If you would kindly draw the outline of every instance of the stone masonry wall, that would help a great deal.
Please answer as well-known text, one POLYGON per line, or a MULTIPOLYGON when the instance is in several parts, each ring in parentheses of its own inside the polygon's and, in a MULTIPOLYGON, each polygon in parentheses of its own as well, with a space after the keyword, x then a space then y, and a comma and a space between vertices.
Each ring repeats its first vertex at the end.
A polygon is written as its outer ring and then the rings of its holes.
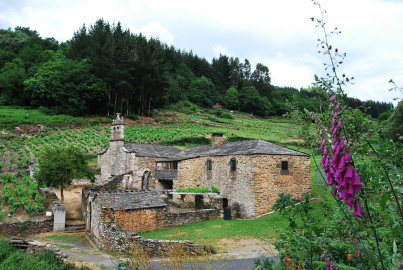
MULTIPOLYGON (((165 212, 166 210, 164 206, 159 208, 147 209, 140 209, 121 211, 117 211, 113 213, 117 219, 119 227, 125 230, 138 232, 142 232, 153 231, 159 229, 164 228, 165 218, 165 212)), ((106 215, 109 216, 109 213, 106 212, 106 215)))
POLYGON ((162 159, 163 158, 147 157, 136 157, 135 160, 133 169, 134 173, 133 174, 133 179, 135 184, 135 188, 142 189, 142 179, 144 172, 149 171, 151 171, 151 177, 149 185, 150 186, 148 187, 153 189, 158 188, 157 181, 155 177, 156 161, 158 161, 162 159))
POLYGON ((101 169, 100 181, 104 181, 113 175, 117 175, 125 173, 131 170, 133 166, 134 158, 134 154, 125 152, 121 149, 124 144, 124 140, 117 140, 115 141, 111 141, 109 146, 107 150, 102 154, 98 155, 98 165, 101 169))
POLYGON ((254 188, 256 191, 256 198, 255 202, 256 208, 256 216, 270 212, 273 205, 277 199, 279 193, 291 194, 293 195, 292 199, 301 200, 305 194, 311 192, 310 160, 310 156, 297 156, 275 155, 256 155, 254 159, 254 165, 255 181, 254 188), (282 172, 281 165, 281 161, 288 161, 288 172, 282 172))
POLYGON ((91 238, 91 239, 95 240, 95 244, 101 249, 126 254, 133 254, 134 249, 138 250, 140 248, 144 251, 151 257, 158 257, 165 256, 169 257, 173 250, 177 251, 179 246, 186 254, 195 255, 202 254, 207 249, 203 246, 198 245, 191 241, 177 241, 161 240, 149 239, 139 236, 135 232, 121 230, 114 224, 110 226, 104 224, 102 231, 102 240, 91 238))
POLYGON ((45 232, 49 232, 53 231, 53 222, 54 224, 53 218, 49 218, 40 220, 29 220, 21 221, 10 223, 0 223, 0 235, 15 236, 27 235, 31 235, 40 233, 45 232))
POLYGON ((183 212, 168 212, 165 214, 164 227, 166 228, 175 227, 181 225, 195 223, 220 218, 222 215, 220 210, 218 209, 202 209, 202 210, 183 212))
POLYGON ((181 161, 178 166, 178 180, 174 180, 174 189, 179 188, 194 187, 198 186, 211 188, 212 184, 221 190, 220 191, 229 201, 229 206, 238 211, 242 218, 251 218, 255 217, 255 194, 253 188, 254 178, 253 161, 253 157, 249 155, 237 155, 235 156, 223 156, 203 157, 181 161), (232 157, 236 159, 237 168, 235 172, 230 172, 230 161, 232 157), (207 172, 207 160, 212 159, 212 172, 207 172))

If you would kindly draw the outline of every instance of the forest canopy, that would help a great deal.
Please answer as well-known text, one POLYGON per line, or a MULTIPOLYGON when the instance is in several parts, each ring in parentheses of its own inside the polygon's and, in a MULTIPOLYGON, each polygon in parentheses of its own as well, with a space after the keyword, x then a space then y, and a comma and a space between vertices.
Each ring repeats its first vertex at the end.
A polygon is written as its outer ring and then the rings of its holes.
MULTIPOLYGON (((13 30, 0 29, 0 105, 31 106, 49 114, 94 115, 121 113, 125 114, 150 115, 151 110, 163 108, 182 101, 189 101, 203 107, 210 108, 218 103, 232 110, 238 110, 260 116, 281 115, 287 112, 287 103, 293 102, 304 108, 317 112, 326 107, 320 104, 325 100, 313 86, 307 89, 273 86, 271 82, 269 67, 262 63, 257 63, 253 69, 248 59, 241 60, 237 57, 222 55, 209 61, 196 55, 191 51, 181 50, 163 43, 154 38, 148 39, 141 34, 135 34, 123 28, 119 21, 116 25, 100 19, 88 27, 84 25, 74 33, 71 39, 61 44, 53 38, 41 38, 38 32, 27 27, 17 27, 13 30)), ((347 97, 347 102, 375 118, 394 107, 391 103, 369 101, 365 102, 347 97)))

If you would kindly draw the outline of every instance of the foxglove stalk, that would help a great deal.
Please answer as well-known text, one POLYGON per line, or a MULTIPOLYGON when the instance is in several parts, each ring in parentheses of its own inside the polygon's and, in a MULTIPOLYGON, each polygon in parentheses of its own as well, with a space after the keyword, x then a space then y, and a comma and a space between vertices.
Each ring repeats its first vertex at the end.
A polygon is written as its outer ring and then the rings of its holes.
POLYGON ((322 132, 322 129, 319 133, 322 137, 320 149, 323 153, 321 161, 323 171, 326 175, 327 185, 336 187, 332 191, 340 200, 344 200, 346 204, 352 209, 354 208, 354 216, 358 217, 362 219, 362 213, 357 194, 362 190, 362 184, 358 173, 355 169, 351 154, 343 134, 343 125, 341 117, 342 108, 338 103, 336 95, 331 92, 329 96, 330 105, 332 109, 331 115, 332 117, 332 122, 331 135, 334 139, 327 144, 326 132, 322 132), (328 151, 329 147, 332 151, 328 151))

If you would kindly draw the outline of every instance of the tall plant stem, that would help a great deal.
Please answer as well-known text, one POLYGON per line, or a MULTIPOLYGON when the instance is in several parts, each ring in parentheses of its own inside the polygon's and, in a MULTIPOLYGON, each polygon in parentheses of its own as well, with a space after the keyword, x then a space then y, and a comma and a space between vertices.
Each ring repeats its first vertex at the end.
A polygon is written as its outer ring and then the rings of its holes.
MULTIPOLYGON (((338 206, 341 210, 347 222, 351 224, 350 225, 355 232, 359 231, 357 229, 354 225, 352 219, 351 221, 351 216, 348 216, 345 212, 340 202, 337 198, 332 192, 331 194, 333 198, 336 202, 338 206)), ((362 240, 361 237, 358 237, 358 239, 362 245, 363 248, 368 257, 369 257, 369 253, 362 240)), ((315 165, 318 170, 320 173, 323 179, 325 179, 323 173, 319 168, 319 166, 317 163, 316 159, 314 158, 315 165)))
POLYGON ((376 242, 377 248, 377 249, 379 256, 382 267, 383 270, 385 270, 386 269, 384 265, 383 259, 379 244, 379 241, 376 230, 374 227, 374 226, 371 215, 370 214, 368 206, 367 201, 368 200, 364 199, 364 202, 366 210, 369 220, 371 224, 371 228, 374 234, 376 242))

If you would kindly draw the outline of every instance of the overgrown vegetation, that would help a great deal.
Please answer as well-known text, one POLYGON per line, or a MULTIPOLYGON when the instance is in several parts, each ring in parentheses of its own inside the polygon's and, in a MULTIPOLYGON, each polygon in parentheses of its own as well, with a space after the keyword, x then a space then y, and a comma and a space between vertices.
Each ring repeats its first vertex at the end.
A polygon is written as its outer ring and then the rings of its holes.
MULTIPOLYGON (((39 254, 27 253, 22 252, 15 248, 10 246, 8 241, 0 240, 0 270, 15 270, 19 269, 34 270, 40 269, 47 270, 71 270, 80 269, 72 265, 67 265, 60 259, 58 259, 54 253, 49 251, 44 251, 39 254)), ((83 267, 82 270, 89 269, 84 267, 83 267)))
POLYGON ((1 222, 8 213, 14 215, 18 209, 24 209, 28 213, 34 213, 41 214, 45 209, 43 202, 43 197, 39 194, 38 189, 38 184, 35 182, 28 176, 25 173, 21 173, 21 177, 17 177, 16 175, 12 174, 5 174, 0 177, 0 193, 2 196, 0 207, 0 220, 1 222))
POLYGON ((194 187, 182 188, 178 188, 177 187, 176 192, 191 193, 219 193, 219 188, 218 188, 213 185, 212 184, 211 188, 203 187, 194 187))

